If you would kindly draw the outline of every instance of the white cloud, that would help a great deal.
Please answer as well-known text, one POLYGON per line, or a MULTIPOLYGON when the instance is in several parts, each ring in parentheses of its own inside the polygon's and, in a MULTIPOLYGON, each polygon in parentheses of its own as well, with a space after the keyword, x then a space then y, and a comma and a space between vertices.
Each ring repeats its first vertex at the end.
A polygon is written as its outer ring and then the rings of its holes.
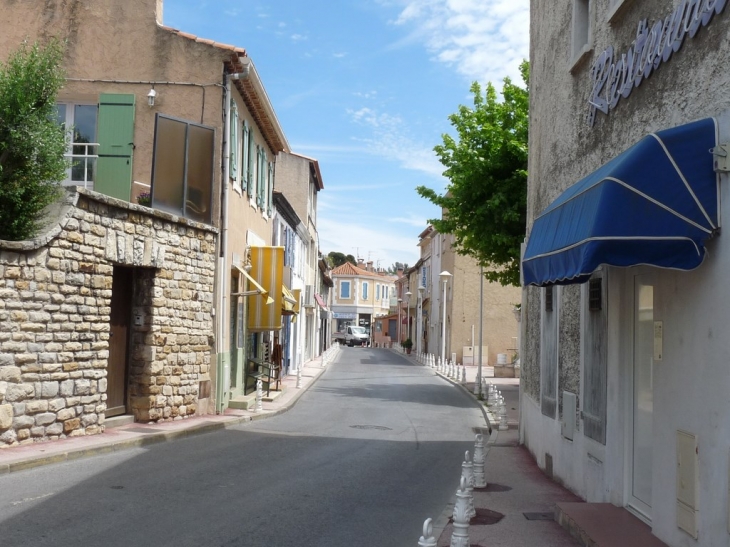
POLYGON ((409 138, 403 129, 404 125, 402 118, 378 111, 364 106, 358 110, 347 110, 354 123, 369 127, 372 131, 372 136, 355 140, 363 143, 369 153, 387 159, 398 162, 404 168, 425 173, 438 178, 442 176, 443 168, 433 152, 433 146, 416 142, 409 138))
POLYGON ((371 260, 375 263, 379 262, 381 267, 386 267, 396 262, 405 262, 412 266, 419 258, 419 250, 417 246, 417 238, 407 230, 396 232, 390 227, 382 222, 370 224, 359 224, 355 219, 335 220, 330 216, 321 216, 318 221, 318 230, 320 234, 320 247, 325 254, 334 251, 342 252, 346 254, 358 255, 366 260, 371 260))
POLYGON ((297 34, 292 34, 290 37, 292 41, 297 42, 301 41, 305 41, 308 39, 307 36, 301 34, 295 33, 297 34))
POLYGON ((347 53, 343 52, 337 52, 333 53, 333 55, 334 58, 343 58, 347 56, 347 53))
POLYGON ((521 83, 518 67, 521 61, 529 57, 529 0, 401 0, 402 9, 394 24, 407 28, 411 34, 402 43, 422 42, 437 61, 453 67, 466 78, 484 83, 491 81, 499 90, 504 76, 510 76, 515 83, 521 83))

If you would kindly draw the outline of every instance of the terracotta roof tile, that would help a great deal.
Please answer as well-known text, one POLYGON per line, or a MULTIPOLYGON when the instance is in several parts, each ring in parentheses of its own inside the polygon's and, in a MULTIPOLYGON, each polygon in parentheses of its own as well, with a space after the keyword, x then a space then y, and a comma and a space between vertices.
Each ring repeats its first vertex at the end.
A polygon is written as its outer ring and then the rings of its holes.
POLYGON ((372 277, 389 281, 393 281, 395 279, 390 276, 368 271, 362 268, 357 267, 347 261, 345 263, 332 270, 331 273, 332 277, 339 275, 346 275, 361 276, 372 277))
POLYGON ((215 47, 222 50, 232 51, 241 55, 246 55, 246 49, 233 45, 216 42, 213 40, 202 38, 196 35, 182 31, 178 29, 164 25, 160 25, 160 28, 184 38, 215 47))

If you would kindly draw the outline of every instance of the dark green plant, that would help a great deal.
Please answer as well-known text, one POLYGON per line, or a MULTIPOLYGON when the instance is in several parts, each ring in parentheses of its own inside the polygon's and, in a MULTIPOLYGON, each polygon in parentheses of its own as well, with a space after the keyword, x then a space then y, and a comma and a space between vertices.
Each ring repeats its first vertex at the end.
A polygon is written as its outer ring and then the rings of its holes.
POLYGON ((442 136, 444 143, 433 148, 445 168, 444 175, 450 180, 443 195, 439 195, 431 188, 420 186, 415 190, 443 210, 442 218, 428 220, 441 234, 453 234, 455 250, 460 254, 471 256, 485 268, 485 278, 502 284, 519 286, 520 246, 525 236, 527 181, 529 66, 525 60, 519 67, 526 87, 519 87, 506 78, 502 89, 503 101, 499 100, 494 86, 489 82, 483 95, 481 85, 475 82, 470 88, 474 96, 473 107, 461 106, 449 119, 456 132, 456 137, 446 134, 442 136))
POLYGON ((404 349, 411 349, 413 345, 412 339, 408 338, 401 344, 404 349))
POLYGON ((60 182, 65 178, 68 163, 64 157, 66 142, 64 128, 57 123, 56 97, 65 80, 61 64, 63 57, 63 48, 60 42, 52 41, 45 45, 23 43, 0 67, 0 239, 13 240, 29 239, 35 235, 42 211, 59 197, 60 182))

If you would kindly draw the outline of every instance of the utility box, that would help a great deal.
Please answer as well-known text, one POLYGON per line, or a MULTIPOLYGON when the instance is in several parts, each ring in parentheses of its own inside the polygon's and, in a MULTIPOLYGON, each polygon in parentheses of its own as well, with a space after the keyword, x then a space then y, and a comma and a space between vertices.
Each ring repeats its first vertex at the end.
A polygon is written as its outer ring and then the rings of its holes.
MULTIPOLYGON (((467 366, 471 366, 478 365, 478 356, 479 346, 463 346, 463 365, 467 366)), ((488 366, 488 346, 482 346, 482 366, 488 366)))

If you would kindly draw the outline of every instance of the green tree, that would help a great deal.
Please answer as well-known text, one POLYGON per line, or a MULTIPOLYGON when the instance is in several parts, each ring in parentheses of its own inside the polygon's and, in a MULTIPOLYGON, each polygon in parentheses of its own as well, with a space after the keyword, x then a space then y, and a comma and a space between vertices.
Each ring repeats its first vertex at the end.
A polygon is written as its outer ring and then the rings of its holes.
POLYGON ((445 193, 441 195, 428 187, 418 186, 417 193, 443 209, 442 218, 428 220, 440 233, 453 234, 455 249, 460 254, 471 256, 485 269, 485 278, 506 285, 519 286, 520 246, 525 236, 526 210, 529 83, 529 63, 525 61, 519 66, 525 88, 512 83, 509 78, 505 78, 502 92, 503 100, 499 101, 495 87, 489 82, 483 95, 481 85, 474 81, 470 89, 474 96, 472 108, 460 105, 457 112, 448 117, 456 133, 456 138, 446 134, 442 135, 443 143, 434 148, 439 160, 446 168, 444 174, 449 180, 445 193))
POLYGON ((351 264, 356 265, 356 261, 353 255, 346 255, 340 252, 333 251, 327 254, 329 259, 331 267, 334 268, 340 266, 346 262, 350 262, 351 264))
POLYGON ((59 196, 60 183, 65 177, 67 162, 64 157, 66 142, 64 130, 56 121, 56 95, 65 81, 62 68, 63 48, 59 42, 53 41, 44 46, 23 44, 9 58, 5 64, 0 64, 0 239, 15 240, 27 239, 35 235, 42 211, 59 196))

